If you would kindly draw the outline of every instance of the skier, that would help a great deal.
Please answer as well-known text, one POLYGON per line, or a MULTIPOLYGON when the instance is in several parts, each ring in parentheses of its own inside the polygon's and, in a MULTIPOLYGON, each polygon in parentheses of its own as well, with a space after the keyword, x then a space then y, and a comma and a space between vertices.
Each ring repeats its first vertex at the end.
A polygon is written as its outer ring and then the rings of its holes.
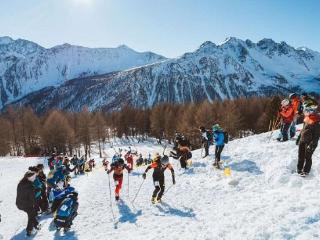
POLYGON ((133 157, 131 153, 131 150, 129 151, 124 155, 126 156, 124 156, 128 166, 130 169, 131 170, 133 170, 133 157))
POLYGON ((78 155, 74 155, 72 159, 70 161, 71 163, 74 167, 74 174, 77 175, 79 174, 78 163, 79 160, 77 156, 78 155))
POLYGON ((108 171, 106 168, 107 174, 109 174, 113 171, 114 171, 113 178, 116 186, 115 191, 115 198, 117 202, 119 200, 120 192, 120 191, 122 187, 123 177, 123 171, 125 168, 128 172, 129 174, 131 171, 131 169, 125 164, 123 159, 121 158, 111 164, 111 167, 108 171))
POLYGON ((36 173, 31 171, 27 171, 21 181, 19 183, 17 187, 17 191, 16 204, 17 208, 27 213, 28 217, 28 221, 26 229, 26 236, 30 236, 34 235, 36 230, 40 230, 41 226, 38 222, 36 216, 37 218, 37 211, 35 207, 36 205, 35 193, 34 189, 33 184, 36 178, 36 173))
POLYGON ((219 169, 220 167, 221 154, 223 150, 225 142, 225 138, 223 130, 220 126, 219 124, 214 124, 212 128, 214 141, 215 143, 215 161, 213 165, 214 166, 219 169))
POLYGON ((205 150, 205 156, 202 157, 204 158, 209 155, 209 149, 210 143, 212 139, 211 138, 210 132, 207 130, 206 130, 204 126, 200 126, 199 129, 201 133, 202 143, 203 146, 205 150))
POLYGON ((170 151, 170 156, 174 158, 175 159, 179 159, 181 168, 187 169, 188 166, 188 160, 192 158, 191 147, 189 140, 182 135, 177 149, 176 148, 176 153, 172 151, 170 151))
POLYGON ((288 139, 288 133, 289 129, 294 117, 294 110, 288 99, 284 99, 281 103, 281 107, 279 111, 279 115, 281 119, 281 135, 276 139, 279 141, 287 141, 288 139), (281 138, 282 136, 282 140, 281 138))
POLYGON ((301 132, 301 138, 300 138, 298 143, 299 145, 298 156, 297 173, 301 175, 301 176, 305 176, 308 175, 311 169, 312 163, 312 155, 316 148, 317 147, 320 135, 320 117, 319 113, 309 113, 311 114, 306 114, 304 121, 305 125, 301 132))
POLYGON ((173 184, 175 184, 175 179, 174 170, 172 166, 169 162, 169 160, 168 156, 161 157, 159 154, 156 154, 156 160, 152 164, 148 166, 143 174, 143 178, 146 179, 146 175, 149 169, 154 169, 152 177, 153 177, 153 180, 155 188, 153 192, 151 201, 154 204, 158 202, 161 202, 161 199, 165 190, 165 179, 164 172, 167 168, 171 171, 173 184))

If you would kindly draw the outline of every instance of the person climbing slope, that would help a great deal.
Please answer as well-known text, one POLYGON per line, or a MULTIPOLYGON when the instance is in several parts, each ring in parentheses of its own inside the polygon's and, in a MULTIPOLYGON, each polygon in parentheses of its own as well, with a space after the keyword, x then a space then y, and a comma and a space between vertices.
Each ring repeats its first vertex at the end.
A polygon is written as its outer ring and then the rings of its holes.
POLYGON ((143 178, 146 179, 146 175, 149 170, 152 169, 154 170, 152 175, 155 188, 153 192, 151 201, 154 204, 158 202, 161 202, 161 199, 165 190, 165 178, 164 173, 166 169, 170 169, 172 176, 172 181, 174 185, 175 183, 175 177, 174 170, 172 166, 169 162, 169 160, 168 156, 161 157, 159 154, 156 154, 156 157, 154 162, 147 167, 143 175, 143 178))
POLYGON ((120 192, 122 187, 123 177, 123 171, 125 168, 128 172, 129 174, 131 171, 131 169, 125 164, 123 159, 121 158, 111 164, 111 167, 108 171, 106 167, 107 174, 109 174, 113 171, 114 172, 113 177, 115 184, 116 188, 115 189, 115 198, 117 202, 120 198, 120 192))

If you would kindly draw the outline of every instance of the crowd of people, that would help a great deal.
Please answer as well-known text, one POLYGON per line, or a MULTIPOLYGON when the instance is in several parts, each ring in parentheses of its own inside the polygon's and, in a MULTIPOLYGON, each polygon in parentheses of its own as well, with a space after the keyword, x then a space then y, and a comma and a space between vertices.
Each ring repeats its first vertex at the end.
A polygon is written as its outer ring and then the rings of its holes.
POLYGON ((71 172, 74 172, 74 175, 82 174, 86 171, 91 171, 95 165, 94 160, 84 161, 84 158, 78 159, 75 154, 71 160, 62 154, 58 155, 54 153, 48 160, 48 166, 50 170, 47 176, 44 172, 44 164, 39 164, 35 166, 30 166, 28 170, 18 184, 16 200, 16 206, 21 210, 27 213, 28 217, 28 221, 26 229, 26 235, 31 236, 37 232, 41 227, 38 220, 39 217, 44 214, 54 214, 54 221, 57 228, 58 229, 64 228, 65 232, 71 227, 72 221, 77 214, 78 203, 77 200, 78 195, 74 188, 70 186, 71 178, 71 172), (69 207, 66 209, 59 208, 63 205, 69 207))

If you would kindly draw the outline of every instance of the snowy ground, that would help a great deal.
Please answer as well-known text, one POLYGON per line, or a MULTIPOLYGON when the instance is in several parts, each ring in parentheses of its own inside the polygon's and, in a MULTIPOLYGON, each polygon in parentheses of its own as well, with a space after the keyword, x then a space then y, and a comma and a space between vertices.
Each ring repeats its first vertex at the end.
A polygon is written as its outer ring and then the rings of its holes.
MULTIPOLYGON (((200 159, 201 150, 193 151, 193 167, 184 173, 179 167, 178 162, 172 159, 176 170, 176 184, 163 196, 164 204, 152 205, 150 201, 153 188, 152 179, 150 170, 133 207, 129 199, 133 198, 142 181, 141 175, 145 167, 137 168, 130 176, 130 195, 128 199, 127 174, 125 174, 122 195, 123 202, 117 205, 111 197, 116 219, 118 222, 115 227, 110 209, 110 204, 108 184, 108 176, 99 165, 92 173, 72 179, 72 185, 79 191, 79 214, 76 218, 70 232, 65 237, 55 231, 52 222, 52 216, 48 216, 41 219, 43 227, 34 239, 158 239, 210 240, 215 239, 251 239, 255 240, 264 239, 299 239, 303 240, 320 239, 320 209, 319 197, 320 149, 316 149, 311 175, 306 178, 302 178, 292 173, 295 168, 297 160, 297 147, 294 140, 280 143, 273 139, 268 143, 270 132, 230 142, 223 152, 223 160, 229 161, 232 169, 232 177, 225 177, 222 171, 211 168, 212 158, 200 159)), ((43 161, 43 159, 3 158, 0 161, 0 211, 2 218, 0 225, 0 239, 24 239, 27 216, 15 207, 16 185, 28 166, 43 161)), ((146 153, 162 152, 160 145, 149 144, 135 144, 139 152, 146 153)), ((171 186, 171 177, 168 171, 166 181, 167 187, 171 186)), ((112 156, 113 150, 107 148, 107 155, 112 156)))

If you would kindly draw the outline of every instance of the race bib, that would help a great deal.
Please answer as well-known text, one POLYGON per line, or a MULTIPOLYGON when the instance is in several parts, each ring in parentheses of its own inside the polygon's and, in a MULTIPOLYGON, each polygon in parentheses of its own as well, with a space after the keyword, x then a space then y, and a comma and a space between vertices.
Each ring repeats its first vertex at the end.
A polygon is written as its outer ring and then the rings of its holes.
POLYGON ((160 186, 160 185, 159 181, 154 181, 154 185, 156 186, 160 186))
POLYGON ((68 207, 67 205, 62 205, 60 209, 63 211, 66 211, 68 207))
POLYGON ((119 181, 115 181, 115 185, 118 185, 119 183, 119 181))

